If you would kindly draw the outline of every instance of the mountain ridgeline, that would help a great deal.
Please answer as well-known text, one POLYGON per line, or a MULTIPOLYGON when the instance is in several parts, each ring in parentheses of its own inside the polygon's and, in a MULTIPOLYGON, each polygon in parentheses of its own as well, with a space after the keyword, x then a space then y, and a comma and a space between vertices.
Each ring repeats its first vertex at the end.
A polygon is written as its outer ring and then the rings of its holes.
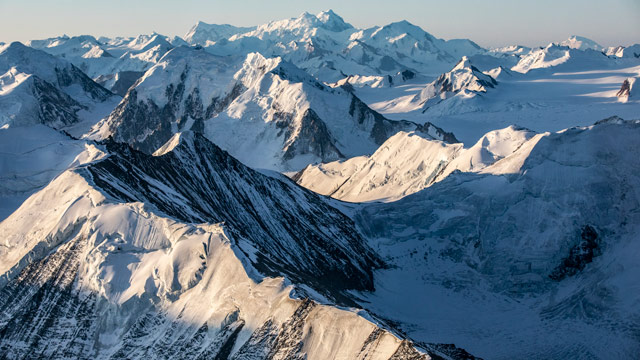
POLYGON ((371 153, 388 138, 399 131, 421 130, 435 139, 456 142, 455 136, 427 122, 422 125, 407 121, 390 120, 370 108, 353 94, 345 89, 328 87, 291 63, 278 58, 268 59, 259 54, 249 54, 239 67, 228 58, 212 55, 202 50, 182 47, 170 51, 131 88, 123 100, 107 119, 98 126, 93 136, 98 139, 112 138, 150 154, 154 152, 177 131, 192 131, 200 133, 248 165, 278 170, 298 169, 310 161, 329 161, 371 153))

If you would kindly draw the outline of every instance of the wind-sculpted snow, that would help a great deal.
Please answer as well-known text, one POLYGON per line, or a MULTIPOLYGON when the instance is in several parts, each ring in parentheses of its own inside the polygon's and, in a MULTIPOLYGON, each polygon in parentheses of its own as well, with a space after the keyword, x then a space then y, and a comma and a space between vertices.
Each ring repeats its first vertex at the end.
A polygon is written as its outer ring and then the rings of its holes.
POLYGON ((478 172, 455 172, 436 184, 396 202, 363 205, 354 217, 373 245, 394 268, 378 273, 375 294, 364 296, 364 302, 374 313, 398 322, 414 339, 429 338, 445 333, 459 346, 486 358, 634 358, 639 350, 640 313, 635 305, 640 299, 637 257, 640 253, 640 188, 640 164, 637 147, 640 136, 640 122, 611 118, 592 126, 536 135, 512 153, 478 172))
POLYGON ((111 154, 107 158, 64 173, 34 195, 0 225, 3 242, 0 248, 0 347, 3 359, 14 359, 36 356, 54 358, 142 359, 146 358, 283 359, 299 358, 392 359, 473 358, 468 353, 451 345, 421 343, 416 345, 380 327, 363 312, 330 306, 331 297, 343 303, 353 301, 344 289, 372 290, 372 270, 382 265, 356 232, 352 221, 320 197, 296 186, 261 174, 246 167, 196 133, 185 133, 177 135, 153 157, 116 143, 106 144, 111 154), (312 296, 328 304, 324 305, 307 297, 312 296))
POLYGON ((153 153, 176 132, 188 130, 199 132, 249 166, 281 170, 293 169, 297 170, 314 161, 329 161, 341 158, 372 153, 383 142, 398 131, 422 130, 434 138, 455 142, 454 136, 428 123, 421 125, 412 122, 389 120, 373 110, 346 89, 328 87, 294 65, 279 58, 268 59, 259 54, 250 54, 238 65, 233 58, 213 56, 201 50, 182 47, 171 51, 155 66, 146 73, 109 117, 99 125, 90 137, 102 139, 112 136, 117 141, 127 143, 147 153, 153 153))

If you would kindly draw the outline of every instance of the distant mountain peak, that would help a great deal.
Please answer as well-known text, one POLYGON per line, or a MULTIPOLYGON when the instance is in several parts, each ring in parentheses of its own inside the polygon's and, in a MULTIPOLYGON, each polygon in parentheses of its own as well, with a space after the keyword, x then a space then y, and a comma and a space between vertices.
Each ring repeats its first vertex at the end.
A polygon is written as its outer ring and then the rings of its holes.
POLYGON ((352 25, 345 22, 343 18, 334 12, 333 10, 329 9, 330 10, 323 11, 314 16, 322 23, 323 23, 325 28, 333 31, 338 32, 350 29, 354 29, 352 25))
POLYGON ((568 39, 563 41, 559 43, 559 45, 568 47, 572 49, 587 50, 587 49, 601 51, 604 47, 599 44, 593 40, 589 39, 585 37, 575 35, 571 35, 568 39))
POLYGON ((207 41, 215 42, 232 37, 234 35, 254 30, 256 27, 238 27, 227 24, 210 24, 199 20, 196 25, 191 28, 184 37, 185 41, 190 44, 206 45, 207 41))
POLYGON ((482 93, 486 92, 488 88, 493 88, 499 83, 492 77, 482 72, 472 65, 468 57, 463 56, 459 62, 448 72, 443 74, 434 81, 426 86, 413 100, 418 102, 425 110, 432 106, 444 101, 459 93, 468 94, 482 93))
POLYGON ((467 68, 472 69, 472 66, 470 61, 467 56, 463 56, 460 61, 456 64, 452 70, 453 71, 461 70, 467 68))

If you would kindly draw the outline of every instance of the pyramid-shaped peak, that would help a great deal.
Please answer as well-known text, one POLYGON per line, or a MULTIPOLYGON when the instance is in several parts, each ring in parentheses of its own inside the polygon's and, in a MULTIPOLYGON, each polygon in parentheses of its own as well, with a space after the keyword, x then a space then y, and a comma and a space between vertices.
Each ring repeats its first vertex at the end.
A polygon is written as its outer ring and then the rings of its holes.
POLYGON ((472 67, 471 62, 467 56, 463 56, 460 61, 456 64, 452 70, 453 71, 464 69, 470 69, 474 70, 473 65, 472 67))

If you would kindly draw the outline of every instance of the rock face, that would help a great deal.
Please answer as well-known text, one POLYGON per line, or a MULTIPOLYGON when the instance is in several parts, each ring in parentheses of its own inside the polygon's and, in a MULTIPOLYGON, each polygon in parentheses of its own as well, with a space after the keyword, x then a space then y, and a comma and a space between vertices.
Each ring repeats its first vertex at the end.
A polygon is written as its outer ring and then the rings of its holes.
POLYGON ((628 78, 623 81, 623 82, 620 89, 616 94, 620 102, 627 102, 630 98, 634 98, 637 91, 634 87, 636 82, 637 78, 628 78))
POLYGON ((117 154, 87 168, 94 183, 112 197, 122 202, 139 201, 157 208, 164 213, 180 221, 196 223, 202 222, 217 223, 224 222, 241 244, 246 242, 247 248, 240 247, 260 272, 270 276, 285 274, 295 282, 312 284, 323 279, 333 279, 324 287, 338 293, 349 288, 371 289, 373 283, 371 269, 383 265, 373 253, 364 247, 349 218, 334 210, 319 197, 292 184, 288 184, 260 174, 246 167, 197 133, 176 134, 168 144, 171 148, 164 147, 154 156, 132 151, 125 145, 112 144, 108 146, 117 154), (180 202, 172 201, 168 195, 180 198, 180 202), (354 254, 360 254, 355 261, 348 259, 354 254), (165 183, 162 188, 155 187, 155 183, 165 183), (337 274, 347 274, 346 278, 337 274))
POLYGON ((342 310, 330 305, 334 301, 355 304, 346 289, 372 290, 372 270, 384 265, 364 243, 351 221, 326 200, 289 182, 268 177, 246 167, 196 133, 183 133, 177 135, 153 157, 116 143, 105 144, 110 156, 63 173, 0 224, 0 235, 4 240, 0 252, 0 348, 4 359, 16 359, 32 356, 110 359, 175 358, 200 359, 311 358, 407 359, 451 356, 437 345, 415 344, 400 338, 351 310, 342 310), (51 211, 34 211, 45 204, 51 211), (307 297, 323 299, 325 306, 307 297))
POLYGON ((428 123, 421 125, 412 122, 390 120, 372 110, 352 93, 342 88, 332 88, 324 85, 292 64, 279 58, 268 59, 258 54, 251 54, 239 64, 232 58, 214 56, 199 49, 179 48, 171 51, 154 67, 144 75, 107 119, 99 126, 92 136, 98 139, 112 137, 117 141, 127 143, 144 152, 153 153, 176 132, 189 130, 201 133, 234 156, 250 166, 279 170, 298 169, 314 161, 327 161, 371 153, 387 139, 398 131, 421 130, 433 138, 456 142, 455 136, 428 123))

